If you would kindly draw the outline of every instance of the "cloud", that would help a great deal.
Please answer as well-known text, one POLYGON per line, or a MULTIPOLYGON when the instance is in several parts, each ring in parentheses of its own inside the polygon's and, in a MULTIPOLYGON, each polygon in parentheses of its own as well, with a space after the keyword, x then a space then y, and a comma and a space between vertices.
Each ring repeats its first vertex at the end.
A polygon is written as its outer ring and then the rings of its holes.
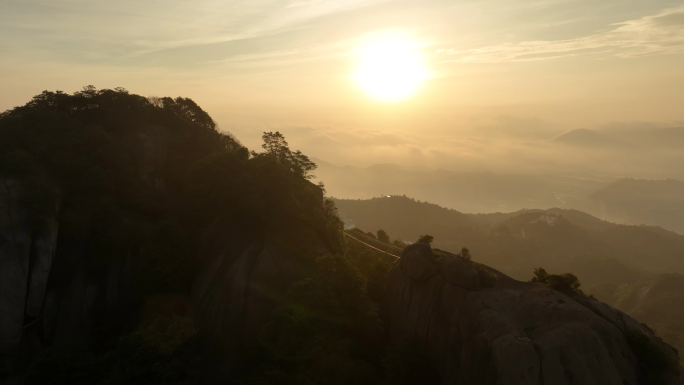
POLYGON ((119 0, 115 2, 96 2, 84 0, 5 0, 0 18, 0 34, 15 37, 0 44, 0 49, 23 51, 29 49, 53 52, 57 48, 67 56, 71 55, 78 59, 93 57, 100 60, 124 57, 134 57, 160 51, 230 42, 267 36, 299 28, 316 19, 330 15, 376 4, 388 0, 238 0, 234 1, 214 0, 200 0, 192 2, 177 0, 119 0))
POLYGON ((546 121, 536 117, 520 117, 508 115, 498 115, 494 116, 477 116, 469 119, 469 128, 468 132, 470 136, 497 138, 512 138, 522 140, 547 140, 552 138, 564 130, 564 128, 554 123, 546 121))
POLYGON ((441 49, 436 52, 453 58, 446 61, 465 63, 489 63, 531 61, 545 60, 563 57, 594 54, 608 54, 623 58, 628 58, 651 55, 684 53, 684 6, 667 10, 657 14, 616 24, 609 30, 579 38, 547 41, 527 41, 494 45, 460 51, 452 49, 441 49))
MULTIPOLYGON (((669 147, 650 145, 647 139, 659 130, 665 135, 662 124, 650 122, 618 122, 600 127, 591 127, 620 140, 637 140, 643 130, 644 145, 628 147, 565 146, 548 139, 547 133, 555 132, 558 126, 534 117, 520 117, 504 115, 497 115, 489 117, 483 116, 469 122, 473 125, 473 130, 439 134, 427 132, 391 132, 374 129, 353 129, 328 126, 284 126, 263 128, 267 131, 277 130, 285 135, 292 149, 301 150, 309 156, 340 166, 346 165, 364 167, 376 164, 397 164, 407 168, 440 169, 459 171, 487 171, 501 173, 546 173, 558 175, 597 175, 632 176, 654 178, 682 178, 681 164, 684 154, 669 147), (480 135, 485 127, 492 130, 480 135)), ((251 127, 248 131, 229 129, 251 149, 260 149, 259 130, 251 127)))

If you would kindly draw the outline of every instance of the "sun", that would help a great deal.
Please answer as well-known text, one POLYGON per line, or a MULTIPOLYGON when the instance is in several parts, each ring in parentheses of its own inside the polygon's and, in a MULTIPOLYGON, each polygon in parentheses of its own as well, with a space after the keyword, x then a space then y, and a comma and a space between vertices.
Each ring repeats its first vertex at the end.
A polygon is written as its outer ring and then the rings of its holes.
POLYGON ((414 95, 420 88, 428 77, 428 72, 418 46, 415 42, 391 36, 386 36, 367 41, 357 49, 357 61, 353 79, 362 91, 372 98, 384 102, 395 102, 404 100, 414 95))

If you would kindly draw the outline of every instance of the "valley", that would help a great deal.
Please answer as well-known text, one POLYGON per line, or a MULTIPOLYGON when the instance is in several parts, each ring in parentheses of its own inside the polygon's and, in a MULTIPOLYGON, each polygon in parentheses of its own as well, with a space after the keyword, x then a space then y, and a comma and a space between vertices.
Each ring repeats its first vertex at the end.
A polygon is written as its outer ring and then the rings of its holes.
MULTIPOLYGON (((682 346, 680 318, 684 236, 657 226, 615 224, 574 209, 554 208, 468 214, 396 194, 365 200, 327 198, 325 184, 314 183, 315 162, 298 150, 293 150, 281 132, 263 131, 261 150, 248 150, 235 136, 219 130, 210 116, 190 98, 146 98, 124 90, 86 88, 72 94, 46 91, 0 117, 0 385, 78 384, 213 384, 270 385, 349 384, 428 385, 563 382, 631 384, 679 384, 683 375, 677 348, 682 346)), ((415 171, 412 183, 427 192, 440 175, 463 186, 464 202, 519 202, 542 188, 551 208, 559 190, 546 179, 529 177, 529 186, 506 190, 513 176, 436 172, 423 175, 415 171)), ((569 190, 577 187, 577 179, 557 178, 569 190)), ((378 168, 384 175, 405 172, 392 166, 378 168)))

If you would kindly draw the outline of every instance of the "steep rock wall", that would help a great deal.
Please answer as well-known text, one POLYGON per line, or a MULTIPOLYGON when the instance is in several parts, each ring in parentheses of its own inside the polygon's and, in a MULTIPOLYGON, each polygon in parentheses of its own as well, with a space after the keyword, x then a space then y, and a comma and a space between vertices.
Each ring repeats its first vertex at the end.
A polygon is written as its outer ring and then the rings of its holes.
POLYGON ((167 128, 152 124, 142 124, 125 138, 126 145, 138 171, 138 177, 148 185, 153 188, 159 190, 165 189, 166 185, 163 175, 163 170, 166 165, 168 156, 170 135, 167 128))
MULTIPOLYGON (((454 266, 450 266, 451 278, 445 279, 444 268, 436 265, 429 246, 424 244, 408 246, 390 274, 381 309, 390 343, 413 339, 424 343, 434 360, 441 384, 595 384, 636 385, 641 383, 645 374, 626 337, 631 333, 639 332, 665 357, 676 362, 675 352, 648 329, 630 317, 598 301, 584 297, 571 298, 540 283, 519 282, 493 270, 498 276, 496 287, 480 288, 463 281, 454 281, 454 266)), ((680 378, 676 372, 663 374, 663 383, 680 384, 680 378)), ((460 262, 460 276, 467 277, 473 275, 472 266, 460 262)))
MULTIPOLYGON (((117 328, 130 320, 133 288, 130 259, 123 255, 120 261, 110 263, 94 272, 88 262, 89 257, 59 241, 58 204, 52 209, 50 214, 38 220, 31 216, 25 199, 28 193, 26 184, 19 180, 0 177, 0 316, 0 384, 3 375, 17 372, 28 354, 46 346, 63 343, 89 345, 94 328, 117 328), (55 264, 62 267, 56 278, 54 272, 55 264)), ((163 174, 168 148, 168 129, 155 125, 142 125, 129 137, 124 138, 123 144, 134 161, 141 180, 155 190, 165 189, 163 174)), ((59 202, 57 189, 53 188, 55 202, 59 202)))
POLYGON ((0 315, 0 370, 1 374, 13 371, 15 363, 13 357, 17 355, 24 319, 26 298, 28 286, 29 266, 29 259, 32 240, 25 218, 25 211, 19 203, 20 193, 20 186, 16 181, 8 180, 2 180, 0 184, 0 315))
POLYGON ((0 315, 0 373, 9 373, 15 370, 18 364, 23 331, 28 324, 38 321, 43 306, 49 275, 56 250, 58 224, 53 216, 46 217, 38 223, 29 223, 29 214, 22 200, 26 193, 25 187, 18 181, 10 179, 0 179, 0 315))
POLYGON ((233 377, 239 371, 240 361, 251 354, 256 345, 259 331, 275 308, 284 301, 289 287, 308 273, 313 268, 286 250, 276 241, 252 236, 238 236, 227 220, 218 220, 206 230, 201 239, 199 253, 203 266, 199 272, 194 284, 192 300, 193 312, 198 326, 212 353, 206 355, 211 358, 206 371, 207 383, 219 383, 233 377))

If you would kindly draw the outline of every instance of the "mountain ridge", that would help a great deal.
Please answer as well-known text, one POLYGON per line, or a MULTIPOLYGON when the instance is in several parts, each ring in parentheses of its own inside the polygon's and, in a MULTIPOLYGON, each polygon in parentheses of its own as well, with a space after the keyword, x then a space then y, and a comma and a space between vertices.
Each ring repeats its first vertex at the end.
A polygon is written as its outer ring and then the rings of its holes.
MULTIPOLYGON (((20 107, 0 113, 0 293, 0 384, 225 384, 351 384, 405 383, 411 374, 429 368, 419 382, 434 385, 449 381, 440 369, 416 355, 426 349, 431 360, 454 362, 446 357, 436 357, 430 344, 407 351, 394 326, 413 324, 412 312, 392 312, 383 322, 378 307, 405 307, 408 294, 413 304, 438 303, 432 295, 443 289, 470 304, 461 314, 452 313, 458 301, 443 304, 434 319, 440 332, 452 330, 454 325, 483 326, 482 333, 465 333, 465 357, 476 356, 484 368, 499 367, 500 355, 488 355, 491 336, 502 336, 499 322, 479 322, 501 304, 514 303, 524 309, 545 306, 541 297, 573 300, 553 323, 574 337, 543 346, 565 356, 596 340, 588 329, 608 330, 623 354, 609 356, 618 371, 602 366, 588 374, 591 378, 647 379, 659 367, 667 372, 659 378, 672 385, 681 371, 671 350, 648 329, 597 302, 581 304, 576 277, 535 270, 536 283, 517 282, 479 260, 509 261, 508 267, 520 273, 530 267, 521 262, 539 250, 545 258, 559 244, 574 254, 586 240, 600 249, 602 240, 590 238, 602 224, 572 211, 565 213, 587 228, 571 223, 562 213, 526 211, 514 216, 474 216, 397 196, 371 202, 405 203, 407 207, 396 220, 428 232, 440 226, 445 233, 468 236, 456 241, 471 246, 476 263, 466 248, 459 255, 435 249, 424 243, 393 245, 403 251, 400 260, 358 242, 348 243, 336 206, 310 178, 315 166, 301 151, 292 151, 280 132, 263 132, 263 152, 250 151, 230 134, 219 131, 210 116, 189 98, 145 98, 122 89, 106 90, 87 87, 73 94, 46 91, 20 107), (603 320, 621 316, 636 328, 609 327, 603 320), (506 299, 514 287, 525 287, 513 302, 506 299), (398 285, 409 289, 394 297, 398 285), (410 282, 395 274, 402 268, 410 282), (450 286, 440 285, 441 276, 450 286)), ((637 229, 632 242, 659 242, 660 253, 668 247, 657 231, 637 229)), ((509 365, 531 362, 504 349, 509 365)), ((364 212, 384 220, 392 205, 364 212)), ((518 382, 517 371, 500 371, 499 380, 518 382)), ((578 365, 565 363, 566 373, 582 376, 578 365)), ((623 265, 608 261, 605 269, 624 280, 613 267, 623 265)), ((669 253, 648 262, 672 262, 669 253)), ((551 268, 548 258, 531 260, 551 268)), ((466 383, 480 384, 477 378, 465 376, 466 383)), ((365 234, 389 241, 388 234, 365 234)), ((540 329, 549 324, 538 318, 540 329)), ((567 251, 558 260, 573 256, 567 251)))

